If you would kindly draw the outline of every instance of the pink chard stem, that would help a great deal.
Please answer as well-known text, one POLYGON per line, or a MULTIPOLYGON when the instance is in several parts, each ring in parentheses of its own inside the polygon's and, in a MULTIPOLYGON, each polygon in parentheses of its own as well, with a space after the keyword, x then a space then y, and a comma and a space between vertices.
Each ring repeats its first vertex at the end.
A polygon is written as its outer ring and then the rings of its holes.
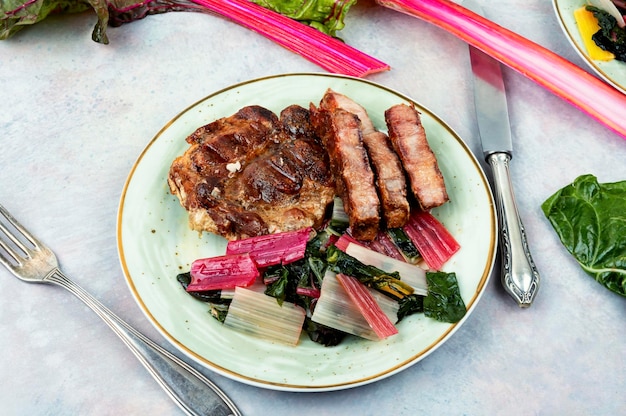
POLYGON ((545 48, 467 9, 448 0, 376 0, 381 5, 417 17, 444 29, 529 78, 602 123, 626 139, 626 96, 602 81, 568 61, 545 48))
POLYGON ((246 0, 188 0, 194 3, 204 7, 268 38, 295 53, 300 55, 330 72, 359 77, 391 69, 388 65, 350 46, 339 40, 301 23, 246 0))

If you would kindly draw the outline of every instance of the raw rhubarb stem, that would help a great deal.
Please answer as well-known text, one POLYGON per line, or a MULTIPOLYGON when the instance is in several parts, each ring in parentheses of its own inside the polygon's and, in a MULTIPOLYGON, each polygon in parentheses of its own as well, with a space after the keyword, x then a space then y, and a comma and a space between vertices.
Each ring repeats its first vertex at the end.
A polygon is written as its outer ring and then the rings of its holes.
POLYGON ((389 65, 358 50, 337 39, 323 33, 318 30, 260 6, 247 0, 189 0, 194 3, 202 6, 270 39, 291 51, 300 55, 330 72, 358 77, 362 77, 374 73, 389 70, 389 65))
POLYGON ((449 0, 377 0, 378 4, 422 19, 444 29, 534 81, 605 125, 626 139, 626 96, 612 87, 568 61, 545 48, 449 0))

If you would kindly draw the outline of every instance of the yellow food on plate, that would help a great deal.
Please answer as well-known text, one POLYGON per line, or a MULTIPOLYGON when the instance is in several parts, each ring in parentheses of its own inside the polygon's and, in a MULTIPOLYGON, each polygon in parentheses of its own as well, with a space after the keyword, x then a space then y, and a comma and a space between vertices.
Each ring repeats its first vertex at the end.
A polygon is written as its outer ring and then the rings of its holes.
POLYGON ((593 41, 592 37, 600 28, 597 20, 594 15, 583 6, 574 12, 574 16, 582 39, 589 56, 592 60, 609 61, 615 58, 614 54, 612 52, 606 51, 601 48, 593 41))

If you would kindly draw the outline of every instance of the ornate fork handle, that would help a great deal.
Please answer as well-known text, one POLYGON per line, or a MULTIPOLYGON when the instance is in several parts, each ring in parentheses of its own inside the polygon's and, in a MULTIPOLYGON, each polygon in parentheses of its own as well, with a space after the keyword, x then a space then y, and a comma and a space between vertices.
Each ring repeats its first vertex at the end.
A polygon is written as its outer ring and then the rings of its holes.
POLYGON ((494 153, 487 159, 492 169, 500 229, 500 239, 502 270, 501 280, 504 288, 517 302, 520 307, 530 307, 539 287, 540 277, 531 255, 524 228, 518 212, 510 180, 509 167, 510 156, 506 153, 494 153))
POLYGON ((140 333, 112 312, 82 288, 64 275, 57 267, 51 271, 43 280, 61 286, 75 295, 96 313, 122 340, 174 401, 189 415, 242 416, 229 398, 223 394, 217 386, 192 367, 140 333), (228 405, 230 409, 207 398, 207 385, 228 405))

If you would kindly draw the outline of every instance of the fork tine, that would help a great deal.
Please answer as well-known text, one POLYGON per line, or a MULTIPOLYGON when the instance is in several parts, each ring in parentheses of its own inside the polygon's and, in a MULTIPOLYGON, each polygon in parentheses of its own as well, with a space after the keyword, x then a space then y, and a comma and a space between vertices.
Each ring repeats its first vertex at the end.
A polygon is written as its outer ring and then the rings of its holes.
MULTIPOLYGON (((40 243, 31 235, 26 230, 0 203, 0 213, 5 220, 27 241, 31 244, 34 249, 38 249, 40 247, 40 243)), ((15 233, 8 229, 2 221, 0 221, 0 230, 15 246, 21 250, 23 254, 28 256, 30 252, 30 248, 26 246, 22 240, 15 233)), ((0 245, 15 261, 19 262, 20 256, 7 242, 0 239, 0 245)))
POLYGON ((21 258, 0 238, 0 246, 3 250, 0 250, 0 263, 10 270, 14 270, 16 266, 22 266, 21 258), (4 255, 5 252, 14 260, 12 261, 4 255))

